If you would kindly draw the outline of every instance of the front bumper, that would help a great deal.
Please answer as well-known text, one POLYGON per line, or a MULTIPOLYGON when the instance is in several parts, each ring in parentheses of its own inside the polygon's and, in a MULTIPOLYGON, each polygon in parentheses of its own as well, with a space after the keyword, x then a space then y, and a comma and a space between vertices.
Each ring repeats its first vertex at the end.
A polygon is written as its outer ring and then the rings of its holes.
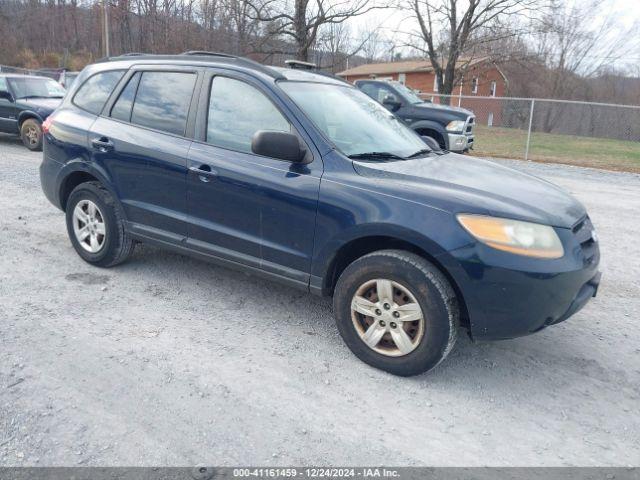
POLYGON ((461 152, 466 151, 472 148, 474 139, 473 135, 462 134, 458 134, 448 133, 448 140, 449 146, 448 150, 454 152, 461 152))
POLYGON ((579 311, 597 292, 601 276, 598 270, 600 257, 597 243, 586 246, 568 229, 557 229, 565 248, 565 257, 555 260, 542 260, 501 252, 479 242, 442 255, 437 258, 454 279, 464 300, 471 336, 478 340, 492 340, 513 338, 530 334, 565 320, 579 311))

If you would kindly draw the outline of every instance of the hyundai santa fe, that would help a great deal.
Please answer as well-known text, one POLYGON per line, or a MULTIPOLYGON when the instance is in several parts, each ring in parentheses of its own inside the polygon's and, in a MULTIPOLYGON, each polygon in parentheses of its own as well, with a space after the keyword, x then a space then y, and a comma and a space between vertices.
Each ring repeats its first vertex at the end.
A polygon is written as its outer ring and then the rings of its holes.
POLYGON ((398 375, 413 375, 432 369, 448 355, 462 327, 475 340, 514 338, 559 323, 580 310, 596 292, 600 281, 598 241, 588 214, 579 202, 554 184, 487 161, 431 149, 420 137, 382 106, 345 81, 308 71, 263 66, 243 58, 200 52, 169 56, 147 55, 113 57, 85 68, 57 110, 44 123, 44 153, 40 171, 43 190, 49 200, 65 212, 69 239, 80 257, 97 267, 110 267, 127 260, 138 242, 153 244, 276 280, 318 295, 332 296, 338 330, 353 353, 370 365, 398 375))

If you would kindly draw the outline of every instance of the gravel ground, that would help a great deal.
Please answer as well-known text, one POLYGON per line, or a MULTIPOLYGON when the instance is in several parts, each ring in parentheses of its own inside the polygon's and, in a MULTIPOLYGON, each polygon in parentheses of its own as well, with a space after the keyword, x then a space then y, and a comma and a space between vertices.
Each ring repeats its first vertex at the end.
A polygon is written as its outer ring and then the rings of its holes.
POLYGON ((640 233, 640 176, 563 166, 506 162, 566 187, 586 204, 601 237, 604 275, 599 296, 571 320, 527 338, 475 345, 463 335, 448 360, 431 373, 408 379, 394 377, 361 364, 343 344, 332 321, 331 302, 218 267, 143 245, 128 263, 106 271, 89 266, 75 254, 66 236, 63 214, 48 203, 40 190, 38 174, 40 155, 31 153, 6 136, 0 142, 0 465, 292 465, 490 465, 495 466, 640 465, 640 328, 640 257, 637 250, 640 233))

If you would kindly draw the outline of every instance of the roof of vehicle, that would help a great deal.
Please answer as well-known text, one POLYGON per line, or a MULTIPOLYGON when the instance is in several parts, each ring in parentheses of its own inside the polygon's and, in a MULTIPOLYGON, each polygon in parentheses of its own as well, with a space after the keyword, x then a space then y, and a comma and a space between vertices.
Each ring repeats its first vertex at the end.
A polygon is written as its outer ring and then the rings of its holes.
POLYGON ((221 65, 233 66, 262 73, 275 80, 285 80, 327 83, 344 85, 345 81, 334 76, 320 71, 314 72, 303 70, 269 66, 264 65, 248 58, 215 52, 192 51, 179 54, 166 55, 158 54, 146 54, 132 53, 101 59, 97 63, 112 62, 131 62, 132 64, 146 61, 157 62, 167 62, 189 65, 200 65, 204 66, 221 65))
POLYGON ((402 83, 396 80, 382 79, 373 78, 370 78, 366 79, 359 79, 354 81, 354 84, 356 84, 365 82, 369 83, 371 82, 375 82, 391 84, 398 84, 403 85, 402 83))
POLYGON ((42 79, 47 79, 51 80, 51 78, 49 77, 38 75, 29 75, 17 73, 0 73, 0 77, 9 78, 21 78, 42 79))
POLYGON ((278 72, 288 80, 295 81, 325 83, 343 85, 347 84, 351 86, 351 85, 343 79, 339 78, 330 73, 321 71, 320 70, 314 71, 280 67, 269 67, 278 72))

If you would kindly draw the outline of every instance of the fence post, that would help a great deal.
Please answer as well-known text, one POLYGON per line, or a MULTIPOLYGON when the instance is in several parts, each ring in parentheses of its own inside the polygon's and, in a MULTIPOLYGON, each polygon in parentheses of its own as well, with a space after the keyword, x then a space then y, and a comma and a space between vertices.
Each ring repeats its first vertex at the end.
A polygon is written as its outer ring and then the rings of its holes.
POLYGON ((528 131, 525 152, 525 161, 527 161, 529 152, 532 124, 534 109, 535 103, 535 99, 531 99, 531 105, 529 122, 528 127, 528 131))

